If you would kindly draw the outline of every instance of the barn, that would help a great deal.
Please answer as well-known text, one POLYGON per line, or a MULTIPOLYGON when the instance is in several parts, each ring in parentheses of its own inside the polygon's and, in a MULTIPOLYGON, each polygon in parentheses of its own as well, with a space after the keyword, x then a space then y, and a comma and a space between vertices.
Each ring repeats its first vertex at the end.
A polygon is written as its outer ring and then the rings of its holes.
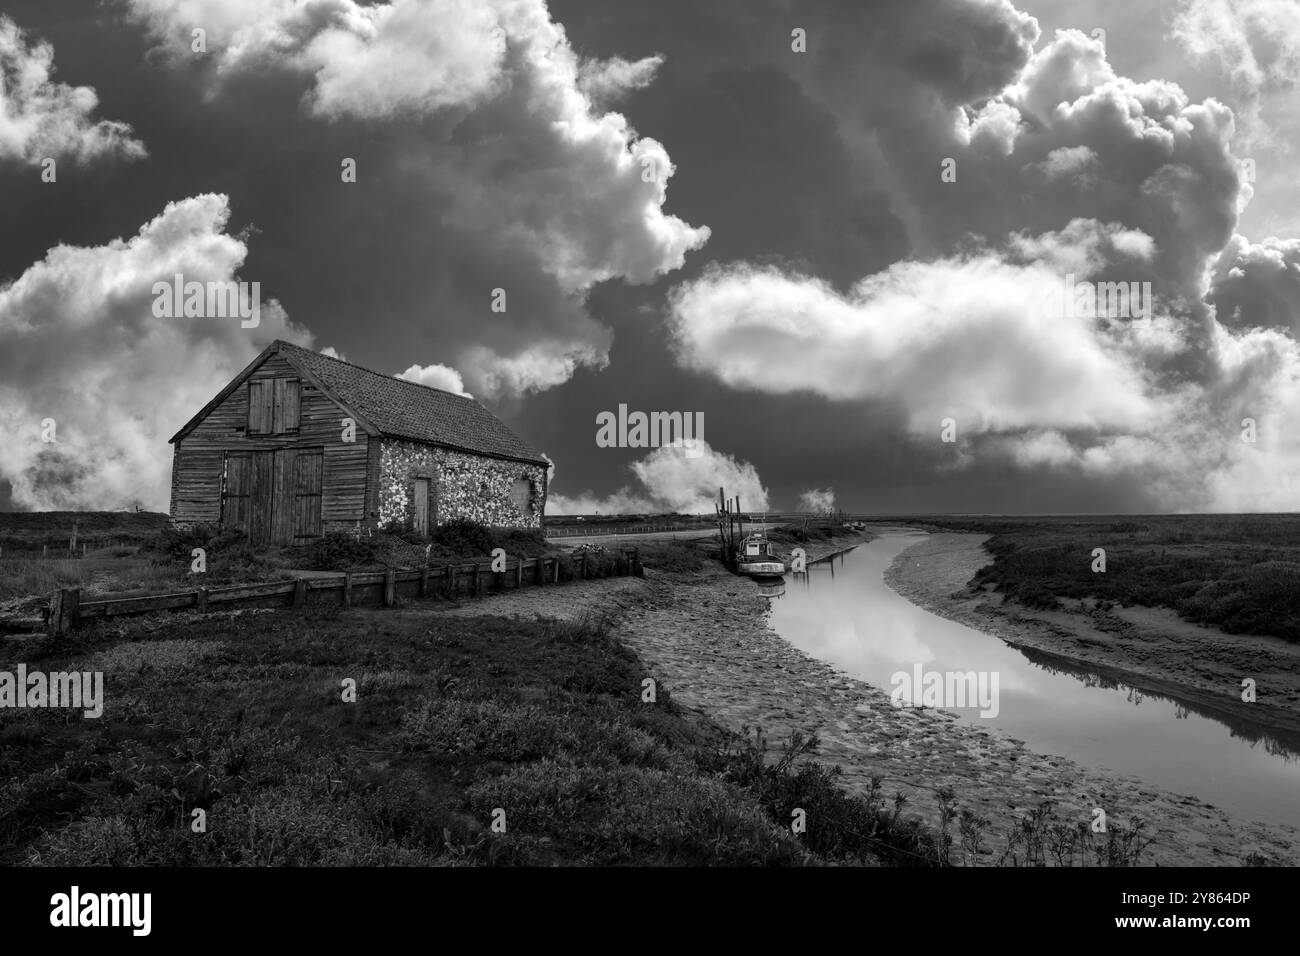
POLYGON ((324 533, 373 528, 400 528, 425 533, 452 520, 467 519, 494 527, 541 528, 547 491, 547 460, 474 399, 369 370, 348 362, 278 340, 272 343, 169 440, 174 446, 170 515, 177 528, 205 524, 246 533, 255 546, 303 544, 324 533))

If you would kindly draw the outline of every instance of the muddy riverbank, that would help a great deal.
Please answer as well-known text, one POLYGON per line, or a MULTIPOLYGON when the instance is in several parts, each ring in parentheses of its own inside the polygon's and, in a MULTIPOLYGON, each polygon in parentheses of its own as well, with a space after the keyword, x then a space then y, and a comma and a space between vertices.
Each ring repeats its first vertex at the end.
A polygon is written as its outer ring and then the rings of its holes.
MULTIPOLYGON (((995 731, 966 724, 944 711, 893 707, 887 690, 854 679, 794 648, 768 625, 768 606, 753 583, 712 565, 691 575, 667 575, 648 570, 646 578, 585 582, 537 592, 502 595, 476 604, 472 613, 572 616, 601 611, 617 614, 616 635, 646 663, 648 671, 680 703, 731 730, 761 727, 774 750, 797 732, 815 732, 822 741, 813 759, 842 768, 844 786, 865 793, 874 777, 881 777, 886 794, 903 793, 909 810, 933 825, 938 817, 937 791, 945 786, 955 791, 957 808, 968 808, 989 820, 987 841, 996 850, 1000 836, 1047 799, 1054 803, 1061 820, 1090 821, 1095 807, 1105 807, 1110 821, 1127 826, 1140 817, 1154 843, 1142 854, 1141 864, 1241 865, 1250 854, 1295 865, 1298 834, 1294 829, 1240 820, 1196 798, 1163 792, 1139 780, 1079 766, 1063 757, 1029 751, 1022 742, 995 731)), ((845 546, 840 539, 809 553, 812 559, 845 546)))

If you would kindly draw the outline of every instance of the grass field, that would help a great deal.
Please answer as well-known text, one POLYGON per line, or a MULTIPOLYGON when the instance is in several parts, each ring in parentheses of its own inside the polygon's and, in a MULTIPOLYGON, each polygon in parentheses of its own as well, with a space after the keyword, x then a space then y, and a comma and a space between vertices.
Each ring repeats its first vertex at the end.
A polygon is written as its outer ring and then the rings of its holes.
MULTIPOLYGON (((240 534, 222 534, 207 526, 180 532, 165 527, 165 516, 136 514, 62 513, 0 514, 0 538, 23 546, 15 552, 13 544, 0 551, 0 602, 47 599, 56 588, 71 587, 118 597, 191 589, 201 582, 210 586, 285 580, 293 570, 364 571, 421 567, 425 562, 487 561, 495 548, 502 547, 510 558, 567 555, 567 551, 550 546, 539 532, 487 529, 463 521, 439 527, 431 537, 401 532, 380 532, 359 538, 349 534, 329 534, 302 547, 253 549, 240 534), (112 540, 120 543, 105 547, 93 547, 83 556, 67 557, 65 529, 69 531, 75 518, 81 542, 88 539, 81 529, 92 528, 112 537, 88 540, 112 540), (193 549, 203 548, 206 568, 201 577, 192 571, 193 549), (43 559, 39 549, 45 538, 57 543, 43 559)), ((572 576, 573 568, 567 557, 562 557, 562 575, 572 576)), ((589 560, 599 563, 598 553, 589 560)))
POLYGON ((994 535, 986 544, 995 561, 978 574, 973 584, 991 584, 1008 597, 1034 608, 1055 608, 1063 598, 1094 598, 1122 605, 1162 606, 1172 608, 1186 620, 1216 626, 1229 633, 1258 633, 1300 642, 1300 515, 1201 515, 1191 516, 1007 517, 918 517, 917 524, 942 530, 980 532, 994 535), (1105 550, 1106 571, 1093 572, 1093 550, 1105 550))
POLYGON ((793 740, 771 761, 761 732, 733 736, 681 710, 662 686, 654 703, 643 700, 644 665, 613 638, 606 622, 469 618, 414 611, 310 610, 305 614, 256 611, 199 618, 167 616, 79 632, 82 643, 43 659, 2 644, 0 670, 87 670, 105 673, 104 715, 97 720, 54 709, 8 710, 0 736, 0 864, 75 865, 564 865, 609 864, 670 865, 943 865, 968 854, 982 862, 1124 865, 1141 854, 1141 834, 1117 829, 1096 845, 1082 827, 1056 822, 1049 807, 1011 825, 1011 841, 1000 857, 979 852, 984 823, 960 814, 950 794, 933 828, 902 813, 903 803, 884 801, 878 785, 861 797, 840 788, 837 773, 798 759, 815 748, 816 738, 793 740), (794 808, 806 811, 807 831, 796 835, 790 825, 794 808), (356 681, 356 702, 344 701, 344 680, 356 681), (194 810, 205 812, 200 833, 194 810))
POLYGON ((100 633, 98 642, 69 657, 27 663, 29 668, 104 670, 107 706, 99 721, 50 710, 9 711, 0 739, 0 863, 305 865, 310 864, 803 864, 877 861, 869 842, 892 828, 913 852, 925 849, 923 837, 879 809, 837 793, 825 772, 771 772, 745 743, 685 719, 664 690, 653 704, 641 701, 643 667, 596 622, 570 624, 351 612, 293 615, 246 613, 237 620, 169 620, 145 632, 100 633), (819 809, 808 835, 798 840, 788 829, 790 798, 819 809), (357 702, 342 701, 343 679, 356 680, 357 702), (505 809, 505 833, 490 831, 495 808, 505 809), (206 811, 206 833, 193 832, 194 809, 206 811))

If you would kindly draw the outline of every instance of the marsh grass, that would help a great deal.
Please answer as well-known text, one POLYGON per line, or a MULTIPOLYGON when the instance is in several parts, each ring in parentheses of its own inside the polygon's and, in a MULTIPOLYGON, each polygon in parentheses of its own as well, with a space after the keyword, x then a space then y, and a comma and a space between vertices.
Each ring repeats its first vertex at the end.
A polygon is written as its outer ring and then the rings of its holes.
MULTIPOLYGON (((21 654, 30 668, 105 670, 104 716, 90 721, 60 710, 26 710, 0 726, 0 864, 65 865, 880 865, 1131 863, 1141 851, 1140 841, 1116 835, 1100 855, 1084 834, 1070 844, 1046 816, 1015 826, 1015 843, 997 859, 982 844, 984 827, 951 797, 936 827, 918 820, 901 797, 886 798, 879 778, 860 796, 843 788, 839 770, 815 763, 816 736, 796 735, 773 753, 761 731, 731 734, 684 711, 662 685, 654 705, 641 701, 645 665, 613 636, 610 620, 599 614, 575 620, 476 618, 308 608, 305 613, 224 612, 193 620, 167 616, 86 627, 71 650, 21 654), (793 808, 806 810, 807 832, 796 836, 790 827, 793 808), (342 702, 343 679, 357 681, 357 703, 342 702), (190 829, 196 808, 207 812, 206 833, 190 829), (496 809, 505 809, 506 832, 490 829, 496 809), (948 830, 959 819, 960 860, 948 830)), ((0 648, 0 670, 16 664, 19 647, 0 648)))
POLYGON ((1300 517, 1292 515, 1195 516, 1143 516, 1139 518, 930 518, 924 523, 938 530, 979 531, 995 535, 985 545, 995 558, 970 582, 975 586, 991 585, 1007 597, 1031 608, 1056 609, 1064 599, 1089 598, 1121 605, 1171 608, 1186 620, 1217 627, 1228 633, 1258 633, 1300 642, 1300 517), (1106 573, 1091 572, 1093 548, 1106 549, 1106 573))

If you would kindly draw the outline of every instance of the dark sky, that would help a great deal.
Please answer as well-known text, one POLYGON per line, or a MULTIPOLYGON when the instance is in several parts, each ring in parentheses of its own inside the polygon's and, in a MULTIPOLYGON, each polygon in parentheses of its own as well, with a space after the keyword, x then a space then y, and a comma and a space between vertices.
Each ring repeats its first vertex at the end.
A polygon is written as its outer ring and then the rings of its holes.
POLYGON ((1253 206, 1237 160, 1258 156, 1257 191, 1269 190, 1297 132, 1276 104, 1293 92, 1300 33, 1226 35, 1197 18, 1199 3, 1168 3, 1158 16, 1117 5, 926 0, 861 3, 550 1, 464 5, 445 0, 400 0, 395 4, 120 0, 102 5, 9 0, 0 19, 7 113, 24 121, 0 125, 0 192, 7 220, 1 249, 0 342, 0 508, 166 506, 170 434, 273 337, 287 337, 393 375, 419 365, 430 383, 459 382, 556 463, 552 510, 691 509, 721 483, 781 511, 818 489, 848 510, 1021 512, 1296 509, 1299 439, 1286 424, 1300 408, 1300 252, 1293 192, 1253 206), (1156 306, 1148 326, 1044 318, 1028 300, 1069 272, 1084 280, 1151 282, 1156 306), (153 318, 149 286, 174 274, 261 282, 262 324, 153 318), (595 416, 619 407, 704 413, 706 453, 597 447, 595 416), (1243 44, 1278 67, 1254 79, 1226 54, 1243 44), (641 158, 668 156, 666 199, 640 177, 641 158), (13 70, 39 63, 51 47, 53 73, 20 82, 13 70), (59 423, 58 446, 36 438, 46 417, 59 423), (207 29, 208 52, 189 50, 192 26, 207 29), (1260 423, 1257 443, 1239 440, 1244 417, 1260 423), (940 441, 941 419, 952 415, 959 441, 940 441), (356 159, 358 182, 340 182, 343 158, 356 159), (57 159, 57 182, 41 183, 42 159, 57 159), (506 313, 489 308, 494 288, 508 291, 506 313), (793 28, 807 30, 807 52, 791 50, 793 28), (944 158, 956 159, 956 183, 939 178, 944 158), (1105 51, 1089 32, 1107 24, 1105 51))

